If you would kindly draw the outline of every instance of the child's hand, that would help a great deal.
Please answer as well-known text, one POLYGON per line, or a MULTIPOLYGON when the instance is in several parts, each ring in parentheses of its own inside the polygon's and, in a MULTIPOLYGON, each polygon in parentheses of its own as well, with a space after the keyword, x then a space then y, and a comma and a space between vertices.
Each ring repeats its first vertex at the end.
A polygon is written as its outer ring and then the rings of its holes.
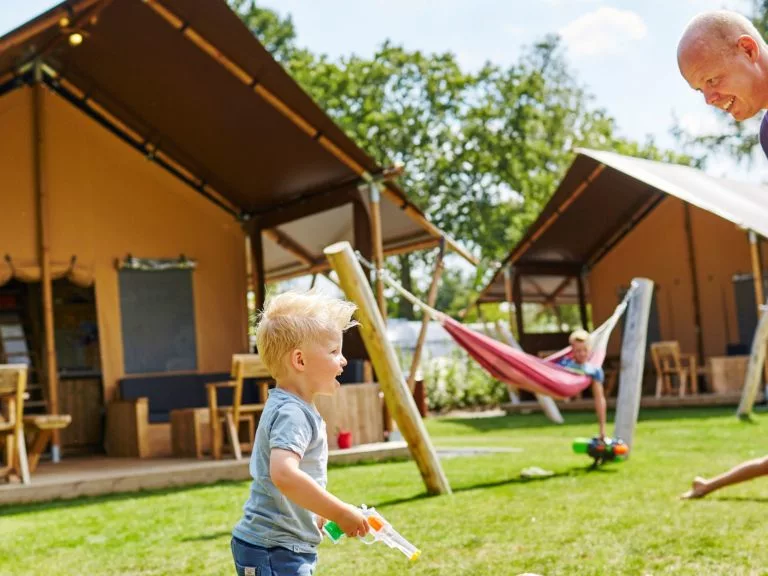
POLYGON ((365 536, 369 531, 369 526, 363 514, 357 507, 351 506, 347 506, 346 511, 335 521, 344 532, 347 537, 352 537, 365 536))
POLYGON ((318 529, 322 531, 322 530, 324 526, 327 521, 324 517, 316 516, 315 519, 318 529))

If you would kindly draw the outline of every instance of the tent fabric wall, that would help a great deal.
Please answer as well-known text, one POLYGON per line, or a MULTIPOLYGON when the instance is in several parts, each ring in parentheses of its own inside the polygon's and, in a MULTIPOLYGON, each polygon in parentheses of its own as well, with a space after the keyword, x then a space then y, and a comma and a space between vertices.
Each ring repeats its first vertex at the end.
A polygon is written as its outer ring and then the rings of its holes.
MULTIPOLYGON (((199 372, 229 370, 232 354, 247 350, 245 233, 234 219, 118 139, 47 89, 43 89, 42 168, 45 189, 50 198, 51 261, 68 263, 74 255, 80 267, 93 271, 97 308, 105 401, 114 398, 116 380, 123 375, 123 352, 116 262, 130 253, 135 257, 178 258, 181 253, 199 262, 194 277, 196 332, 199 372)), ((0 216, 0 247, 16 262, 37 262, 37 226, 32 173, 31 90, 25 87, 0 99, 0 128, 5 136, 0 143, 0 167, 8 184, 0 216)))
MULTIPOLYGON (((663 339, 678 340, 684 351, 694 353, 697 349, 695 326, 693 287, 685 228, 684 203, 677 198, 667 197, 591 270, 589 279, 594 320, 598 323, 609 316, 618 299, 618 289, 629 284, 632 277, 641 276, 653 279, 657 287, 656 295, 661 335, 663 339)), ((696 262, 704 356, 725 355, 727 344, 737 341, 735 303, 731 282, 734 274, 750 273, 749 249, 745 232, 726 220, 696 207, 691 207, 691 222, 694 251, 696 262)), ((618 354, 620 344, 618 331, 611 340, 609 354, 618 354)))

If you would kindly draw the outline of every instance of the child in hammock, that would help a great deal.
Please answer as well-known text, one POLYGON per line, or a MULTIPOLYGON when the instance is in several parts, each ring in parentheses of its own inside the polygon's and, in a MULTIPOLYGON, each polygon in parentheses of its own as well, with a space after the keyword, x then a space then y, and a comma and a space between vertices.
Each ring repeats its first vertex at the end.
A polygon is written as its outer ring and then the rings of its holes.
POLYGON ((592 390, 599 427, 599 438, 606 438, 606 403, 603 389, 604 373, 602 368, 589 363, 588 359, 590 351, 589 334, 586 330, 579 329, 570 334, 569 341, 573 352, 559 361, 560 365, 570 370, 587 375, 592 378, 592 390))

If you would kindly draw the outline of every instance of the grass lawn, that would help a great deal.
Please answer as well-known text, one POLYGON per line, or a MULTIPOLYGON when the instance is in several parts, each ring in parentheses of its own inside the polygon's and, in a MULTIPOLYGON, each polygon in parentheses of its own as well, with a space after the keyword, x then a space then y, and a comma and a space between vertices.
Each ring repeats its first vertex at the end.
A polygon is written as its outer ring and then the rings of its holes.
MULTIPOLYGON (((411 567, 403 555, 382 545, 367 547, 356 541, 321 545, 318 575, 512 575, 529 572, 545 575, 625 575, 670 574, 715 575, 768 574, 768 480, 758 480, 725 490, 700 501, 684 502, 677 499, 694 474, 711 475, 767 451, 768 416, 758 415, 754 424, 738 423, 731 409, 643 411, 631 461, 588 472, 588 458, 570 453, 570 442, 574 436, 591 435, 596 427, 592 414, 565 414, 567 425, 552 426, 540 415, 465 420, 435 419, 426 423, 435 443, 440 446, 486 446, 520 448, 520 452, 444 459, 443 464, 455 492, 452 496, 426 497, 415 464, 403 462, 330 469, 329 489, 349 502, 375 505, 400 532, 423 550, 422 560, 411 567), (556 472, 554 477, 534 480, 521 479, 520 470, 535 465, 556 472)), ((248 483, 227 483, 214 486, 0 509, 0 575, 233 574, 228 536, 247 494, 248 483)))

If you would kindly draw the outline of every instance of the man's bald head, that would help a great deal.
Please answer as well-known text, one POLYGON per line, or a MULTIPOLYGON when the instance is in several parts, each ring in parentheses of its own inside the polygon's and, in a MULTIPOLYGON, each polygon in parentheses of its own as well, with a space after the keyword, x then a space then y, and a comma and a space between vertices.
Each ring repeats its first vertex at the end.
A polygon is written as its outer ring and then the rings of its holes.
POLYGON ((696 16, 687 26, 678 44, 677 59, 681 74, 692 88, 702 93, 708 104, 728 112, 737 122, 751 117, 768 106, 768 47, 760 34, 751 21, 739 13, 721 10, 708 12, 696 16))
POLYGON ((766 47, 762 37, 752 22, 742 14, 736 12, 724 10, 704 12, 693 18, 686 27, 678 44, 678 61, 685 57, 686 52, 693 50, 708 50, 725 51, 736 50, 738 40, 743 34, 751 37, 762 47, 766 47))

